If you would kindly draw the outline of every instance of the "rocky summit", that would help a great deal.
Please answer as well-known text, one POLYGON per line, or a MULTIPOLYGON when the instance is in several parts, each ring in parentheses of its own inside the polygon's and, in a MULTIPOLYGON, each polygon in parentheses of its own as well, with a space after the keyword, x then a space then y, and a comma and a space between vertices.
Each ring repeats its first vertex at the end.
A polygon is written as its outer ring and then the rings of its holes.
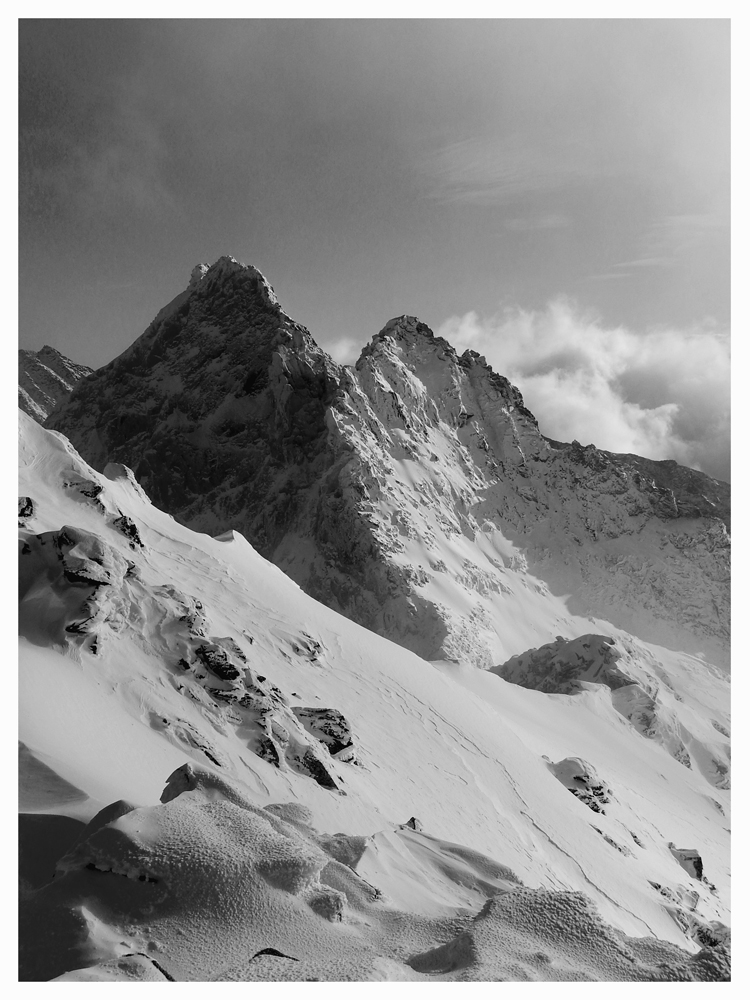
POLYGON ((77 385, 48 418, 46 426, 64 433, 94 469, 115 461, 130 466, 154 503, 191 528, 216 536, 235 528, 315 599, 428 659, 466 661, 486 667, 521 653, 529 646, 513 623, 529 612, 534 592, 542 588, 550 599, 535 613, 540 637, 578 635, 569 613, 602 619, 650 641, 726 662, 729 612, 729 487, 692 469, 545 438, 516 388, 471 350, 461 354, 417 318, 404 315, 388 321, 352 367, 335 364, 304 328, 284 313, 269 283, 257 269, 226 257, 194 268, 188 287, 167 305, 127 351, 77 385))
POLYGON ((474 352, 460 354, 413 315, 387 321, 352 366, 337 365, 284 310, 261 272, 226 257, 193 269, 188 284, 123 355, 77 382, 45 421, 19 414, 20 978, 25 981, 413 981, 728 981, 730 973, 731 734, 728 670, 729 487, 687 468, 546 437, 518 390, 474 352))

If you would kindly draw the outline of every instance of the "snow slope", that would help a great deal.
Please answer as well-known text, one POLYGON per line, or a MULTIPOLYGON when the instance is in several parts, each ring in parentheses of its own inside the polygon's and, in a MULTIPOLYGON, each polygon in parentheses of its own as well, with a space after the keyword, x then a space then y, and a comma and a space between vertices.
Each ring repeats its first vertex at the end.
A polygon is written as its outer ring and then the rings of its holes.
MULTIPOLYGON (((729 794, 703 768, 681 764, 664 740, 649 738, 613 701, 619 690, 588 679, 569 695, 530 689, 464 663, 428 661, 318 604, 234 531, 216 538, 194 532, 153 506, 122 464, 97 472, 64 439, 21 414, 20 487, 22 826, 22 978, 130 981, 544 979, 714 979, 727 977, 729 794), (602 813, 568 789, 576 769, 558 767, 568 757, 584 762, 609 793, 602 813), (677 856, 698 849, 703 876, 690 875, 677 856)), ((642 682, 654 675, 685 733, 690 754, 721 757, 727 746, 728 692, 725 676, 694 656, 642 642, 599 620, 593 631, 613 638, 642 682)), ((517 623, 517 641, 528 648, 539 623, 565 607, 531 579, 525 597, 530 623, 517 623)), ((567 614, 567 628, 578 636, 592 631, 591 621, 567 614)))
POLYGON ((189 284, 129 349, 80 385, 49 418, 47 425, 66 434, 95 469, 115 460, 131 466, 153 500, 183 523, 213 535, 236 529, 314 598, 428 659, 456 659, 487 667, 561 635, 571 640, 581 633, 578 617, 601 619, 651 642, 727 667, 729 620, 729 487, 691 469, 547 440, 515 387, 469 350, 462 355, 413 316, 396 317, 375 336, 353 368, 339 366, 318 347, 306 329, 285 315, 267 281, 256 269, 226 257, 195 270, 189 284))

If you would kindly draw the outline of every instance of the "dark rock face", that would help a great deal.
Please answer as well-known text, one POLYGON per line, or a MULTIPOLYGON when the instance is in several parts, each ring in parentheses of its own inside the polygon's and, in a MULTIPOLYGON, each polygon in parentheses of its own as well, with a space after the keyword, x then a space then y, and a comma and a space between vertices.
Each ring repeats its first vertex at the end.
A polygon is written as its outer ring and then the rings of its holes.
POLYGON ((492 672, 509 681, 524 687, 550 693, 573 694, 580 691, 582 682, 601 683, 613 690, 636 683, 636 679, 623 670, 621 662, 623 655, 610 637, 589 634, 568 641, 560 636, 553 642, 513 657, 504 664, 491 668, 492 672))
POLYGON ((347 721, 341 713, 332 709, 304 708, 293 708, 294 714, 307 731, 326 746, 330 754, 340 760, 351 762, 356 761, 351 729, 347 721))
POLYGON ((592 811, 605 814, 604 806, 610 803, 612 796, 612 792, 605 782, 600 779, 592 765, 579 758, 570 757, 556 763, 548 762, 547 766, 563 785, 592 811))
POLYGON ((700 880, 703 878, 703 862, 701 857, 697 850, 693 849, 683 849, 677 848, 670 844, 670 849, 672 854, 683 869, 695 879, 700 880))
POLYGON ((411 817, 404 825, 406 827, 415 831, 420 832, 423 830, 422 822, 415 817, 411 817))
POLYGON ((46 346, 39 351, 19 350, 19 407, 41 424, 57 405, 68 397, 78 383, 92 373, 93 369, 73 362, 52 347, 46 346))
MULTIPOLYGON (((201 603, 171 587, 145 584, 136 566, 99 535, 67 525, 58 531, 23 537, 19 561, 20 633, 33 641, 75 644, 96 656, 111 634, 133 629, 159 654, 184 696, 205 705, 218 707, 226 724, 241 731, 249 749, 279 769, 291 768, 330 790, 339 789, 333 774, 337 766, 355 762, 352 732, 343 715, 333 708, 291 711, 288 697, 256 669, 236 638, 210 635, 201 603), (145 604, 158 608, 156 627, 147 626, 137 610, 145 604)), ((222 753, 206 740, 191 722, 151 715, 148 723, 180 747, 200 751, 214 766, 223 767, 222 753)))
POLYGON ((143 547, 143 543, 137 526, 132 519, 123 514, 113 520, 113 525, 130 540, 131 548, 139 547, 143 547))
POLYGON ((195 649, 195 654, 205 667, 222 680, 234 680, 240 676, 240 671, 230 663, 226 651, 216 644, 202 644, 195 649))
MULTIPOLYGON (((285 470, 306 466, 306 455, 320 453, 315 441, 325 433, 324 414, 336 381, 336 367, 316 348, 306 331, 284 316, 260 273, 221 259, 193 291, 184 293, 162 312, 129 350, 96 373, 91 385, 73 399, 55 425, 81 418, 85 428, 79 436, 94 465, 127 461, 155 504, 178 514, 185 522, 203 521, 212 532, 230 525, 239 511, 255 525, 254 537, 266 536, 262 549, 269 550, 283 526, 276 528, 273 517, 263 516, 265 488, 283 485, 285 470), (95 405, 96 420, 86 419, 87 408, 95 405)), ((311 483, 320 470, 319 466, 305 477, 311 483)))
POLYGON ((67 435, 84 458, 99 470, 111 463, 129 465, 155 504, 195 530, 217 535, 235 528, 317 600, 430 659, 459 658, 489 667, 499 634, 493 622, 493 595, 509 593, 498 560, 456 568, 440 557, 462 535, 471 539, 498 530, 521 552, 523 565, 560 594, 573 594, 579 612, 604 618, 627 630, 645 620, 659 642, 669 628, 724 646, 728 633, 728 488, 690 469, 545 440, 519 391, 474 352, 461 354, 413 316, 395 317, 375 336, 353 368, 340 367, 317 346, 308 332, 282 311, 269 284, 256 269, 224 256, 215 265, 195 268, 188 288, 169 303, 128 351, 84 380, 46 423, 67 435), (433 596, 447 580, 476 611, 463 616, 433 596), (621 537, 650 539, 623 558, 621 537), (435 555, 426 556, 420 546, 426 539, 435 555))
POLYGON ((646 492, 656 514, 664 519, 709 517, 722 521, 729 531, 731 525, 731 492, 729 484, 714 479, 704 474, 680 465, 674 460, 658 461, 631 454, 617 454, 598 449, 592 445, 583 446, 577 441, 567 444, 547 439, 548 443, 557 451, 567 456, 571 462, 597 472, 604 472, 613 467, 630 475, 636 485, 646 492))
POLYGON ((29 497, 18 497, 18 519, 20 524, 25 524, 25 522, 34 516, 35 508, 33 500, 29 497))
MULTIPOLYGON (((570 640, 559 636, 552 642, 517 655, 489 670, 508 682, 545 693, 575 696, 592 685, 602 685, 610 690, 613 707, 644 737, 661 743, 671 756, 690 769, 694 764, 688 746, 692 747, 704 776, 718 788, 730 788, 729 762, 717 759, 718 752, 689 730, 690 722, 681 722, 663 696, 658 665, 631 640, 618 643, 608 636, 588 634, 570 640)), ((568 776, 564 783, 590 806, 593 800, 606 803, 607 799, 593 793, 596 780, 587 776, 587 763, 572 757, 548 767, 560 778, 560 767, 568 776)))

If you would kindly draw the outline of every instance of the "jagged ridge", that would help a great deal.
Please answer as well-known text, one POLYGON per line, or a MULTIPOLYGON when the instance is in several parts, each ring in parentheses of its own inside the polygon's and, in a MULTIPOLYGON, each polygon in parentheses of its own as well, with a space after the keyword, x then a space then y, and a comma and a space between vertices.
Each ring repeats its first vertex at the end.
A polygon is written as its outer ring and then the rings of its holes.
POLYGON ((319 600, 428 658, 464 658, 485 666, 518 651, 505 622, 521 609, 532 572, 579 613, 596 615, 666 644, 691 633, 693 646, 720 658, 728 633, 728 539, 723 518, 728 509, 720 485, 692 470, 653 471, 645 460, 545 440, 519 391, 474 352, 461 354, 414 316, 391 319, 366 348, 352 370, 338 365, 317 346, 308 332, 283 312, 269 284, 257 270, 227 257, 194 269, 189 287, 167 306, 132 347, 81 385, 47 422, 64 433, 97 469, 110 460, 131 465, 155 502, 193 528, 215 534, 235 528, 319 600))
POLYGON ((39 351, 19 350, 19 387, 18 391, 19 407, 37 421, 42 423, 56 406, 69 396, 75 385, 94 371, 90 367, 76 364, 52 347, 46 345, 39 351))

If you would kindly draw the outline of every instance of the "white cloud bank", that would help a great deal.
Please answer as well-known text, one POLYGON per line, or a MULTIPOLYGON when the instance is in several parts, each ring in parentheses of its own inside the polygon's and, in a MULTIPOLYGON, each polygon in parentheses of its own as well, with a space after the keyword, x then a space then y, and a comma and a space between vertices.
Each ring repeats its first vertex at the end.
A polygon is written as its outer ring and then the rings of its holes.
POLYGON ((462 351, 468 348, 483 354, 495 370, 519 386, 543 433, 556 440, 590 443, 608 451, 632 453, 655 459, 670 458, 728 482, 730 474, 730 444, 729 335, 712 327, 634 331, 623 327, 605 328, 597 318, 582 312, 570 301, 562 298, 551 302, 544 311, 508 310, 485 320, 473 312, 447 319, 436 332, 462 351))

